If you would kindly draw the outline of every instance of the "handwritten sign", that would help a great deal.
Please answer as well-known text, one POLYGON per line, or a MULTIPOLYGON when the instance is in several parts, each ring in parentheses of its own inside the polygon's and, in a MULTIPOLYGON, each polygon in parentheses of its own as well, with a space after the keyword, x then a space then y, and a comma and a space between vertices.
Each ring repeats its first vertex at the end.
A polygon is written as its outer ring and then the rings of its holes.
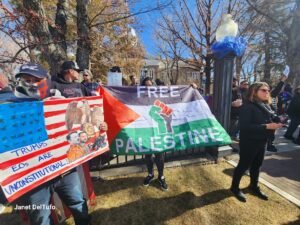
POLYGON ((42 102, 6 103, 0 105, 0 122, 2 129, 0 132, 0 139, 6 140, 0 144, 0 183, 4 193, 8 201, 12 201, 45 182, 50 180, 63 173, 101 154, 109 149, 107 139, 106 133, 100 130, 100 126, 104 122, 103 109, 103 99, 99 95, 94 97, 74 98, 49 100, 42 102))

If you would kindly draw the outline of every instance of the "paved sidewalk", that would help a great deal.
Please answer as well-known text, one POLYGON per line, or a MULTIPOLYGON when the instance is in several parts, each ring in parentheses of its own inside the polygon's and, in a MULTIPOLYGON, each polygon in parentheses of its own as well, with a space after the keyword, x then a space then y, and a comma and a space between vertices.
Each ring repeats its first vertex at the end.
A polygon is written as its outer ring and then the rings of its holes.
MULTIPOLYGON (((261 171, 260 177, 263 183, 267 186, 280 194, 286 198, 300 207, 300 145, 296 145, 291 141, 284 138, 283 135, 287 128, 282 128, 276 132, 276 137, 274 143, 279 152, 274 153, 272 152, 266 152, 265 159, 261 171)), ((227 158, 232 165, 236 165, 239 159, 238 154, 234 154, 227 158)), ((238 148, 238 143, 235 143, 233 147, 238 148)), ((298 131, 294 133, 298 135, 298 131)))

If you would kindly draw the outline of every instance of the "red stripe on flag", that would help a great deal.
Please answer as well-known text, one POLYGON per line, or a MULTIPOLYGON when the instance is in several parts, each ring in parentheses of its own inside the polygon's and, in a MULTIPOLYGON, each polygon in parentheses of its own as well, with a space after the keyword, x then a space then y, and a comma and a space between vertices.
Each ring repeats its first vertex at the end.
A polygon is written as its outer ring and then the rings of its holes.
POLYGON ((49 140, 50 139, 56 138, 60 136, 66 135, 71 132, 80 130, 82 128, 78 127, 76 128, 74 128, 70 131, 66 130, 57 132, 53 134, 49 135, 48 136, 49 140))
MULTIPOLYGON (((61 115, 66 113, 66 110, 58 110, 56 111, 48 111, 44 113, 45 118, 48 118, 49 117, 61 115)), ((89 105, 91 109, 95 107, 96 106, 101 107, 104 105, 102 104, 93 104, 89 105)))
POLYGON ((45 180, 48 181, 73 168, 89 160, 94 157, 103 153, 109 150, 109 149, 107 146, 106 148, 100 151, 97 151, 93 154, 88 155, 87 157, 83 159, 78 161, 76 164, 71 164, 73 165, 66 166, 62 169, 48 176, 44 177, 44 179, 38 180, 25 188, 16 192, 16 193, 7 198, 8 201, 11 202, 15 200, 29 191, 37 187, 45 182, 45 180), (95 154, 96 153, 98 154, 95 154))
POLYGON ((39 155, 44 153, 50 151, 61 148, 62 147, 69 145, 69 142, 66 141, 46 148, 45 148, 27 155, 16 158, 6 161, 2 163, 0 163, 0 169, 4 170, 5 169, 14 165, 22 162, 39 155))
POLYGON ((55 116, 62 114, 65 114, 66 112, 66 110, 57 110, 59 111, 55 111, 45 112, 44 114, 45 118, 55 116))
POLYGON ((68 156, 65 154, 59 157, 53 158, 45 162, 33 167, 23 171, 10 176, 11 177, 9 177, 1 182, 1 185, 6 185, 21 177, 25 176, 25 175, 30 173, 35 170, 43 167, 55 162, 65 159, 68 156))
POLYGON ((61 122, 59 123, 55 123, 48 125, 46 125, 46 130, 50 130, 55 129, 60 127, 65 126, 66 123, 65 122, 61 122))
POLYGON ((99 100, 103 98, 100 96, 90 96, 92 97, 76 98, 59 99, 55 99, 55 98, 51 100, 51 99, 44 101, 44 106, 48 106, 55 105, 65 104, 69 103, 73 101, 90 100, 99 100))

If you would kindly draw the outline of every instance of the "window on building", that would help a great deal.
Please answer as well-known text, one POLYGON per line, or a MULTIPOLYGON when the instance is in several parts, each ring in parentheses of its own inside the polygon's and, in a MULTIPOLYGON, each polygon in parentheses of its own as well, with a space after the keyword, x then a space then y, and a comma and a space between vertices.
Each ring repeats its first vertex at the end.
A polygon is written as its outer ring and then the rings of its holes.
POLYGON ((195 72, 192 72, 191 76, 193 80, 200 80, 200 72, 193 71, 195 72))
POLYGON ((153 69, 150 69, 149 72, 149 77, 153 79, 154 77, 154 73, 153 69))

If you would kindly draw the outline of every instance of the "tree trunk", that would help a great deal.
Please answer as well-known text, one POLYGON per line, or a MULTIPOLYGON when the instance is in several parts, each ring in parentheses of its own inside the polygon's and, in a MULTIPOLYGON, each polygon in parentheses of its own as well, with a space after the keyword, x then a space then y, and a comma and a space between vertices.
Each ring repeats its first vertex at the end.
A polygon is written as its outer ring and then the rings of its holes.
POLYGON ((239 83, 240 81, 241 74, 242 68, 242 56, 238 57, 236 57, 236 77, 238 81, 239 83))
POLYGON ((300 84, 300 35, 299 37, 300 29, 300 0, 296 1, 297 6, 293 14, 293 19, 290 30, 289 34, 288 43, 288 64, 291 68, 291 74, 288 79, 292 82, 294 87, 295 87, 300 84))
POLYGON ((179 59, 176 59, 176 74, 173 85, 176 85, 179 77, 179 59))
POLYGON ((25 9, 25 16, 28 22, 27 27, 30 32, 34 38, 37 46, 38 46, 42 53, 42 57, 46 60, 49 65, 50 69, 50 74, 55 75, 59 70, 59 65, 61 61, 65 59, 65 52, 54 42, 50 32, 48 23, 45 18, 47 18, 45 14, 44 9, 40 0, 24 0, 23 5, 25 9))
POLYGON ((53 38, 53 39, 57 40, 59 45, 64 51, 65 52, 67 52, 67 45, 66 41, 67 25, 68 13, 70 12, 68 9, 68 5, 66 0, 58 0, 57 7, 55 22, 56 27, 49 26, 49 29, 53 38))
POLYGON ((85 69, 89 68, 90 59, 90 55, 92 51, 91 42, 89 35, 88 18, 87 12, 87 8, 89 1, 87 0, 77 0, 77 4, 76 8, 77 14, 77 35, 79 39, 77 43, 77 50, 76 59, 78 64, 80 68, 84 68, 85 69))
POLYGON ((212 57, 209 55, 205 57, 205 61, 206 63, 205 70, 204 68, 206 78, 205 83, 205 92, 206 94, 210 94, 211 79, 211 75, 212 61, 212 57))
POLYGON ((270 44, 270 36, 268 32, 265 32, 265 59, 264 76, 264 81, 266 82, 270 82, 271 74, 271 61, 270 46, 271 42, 270 44))

